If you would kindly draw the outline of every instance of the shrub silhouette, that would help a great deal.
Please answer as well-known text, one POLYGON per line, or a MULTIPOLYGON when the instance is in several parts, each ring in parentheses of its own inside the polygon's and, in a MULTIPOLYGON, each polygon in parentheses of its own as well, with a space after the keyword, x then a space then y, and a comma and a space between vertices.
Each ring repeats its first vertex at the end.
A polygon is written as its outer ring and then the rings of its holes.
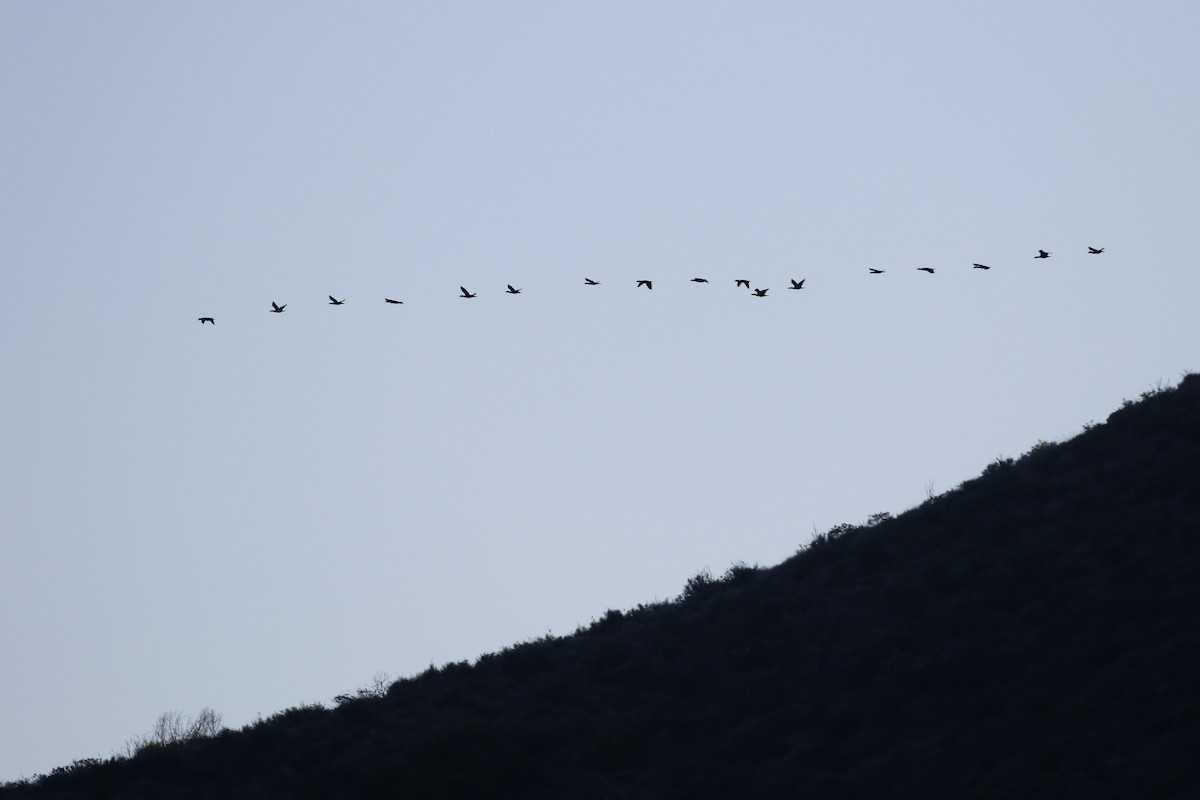
POLYGON ((133 756, 145 750, 216 736, 223 730, 221 715, 206 706, 193 718, 188 718, 178 711, 164 712, 156 721, 150 733, 127 741, 125 749, 128 756, 133 756))

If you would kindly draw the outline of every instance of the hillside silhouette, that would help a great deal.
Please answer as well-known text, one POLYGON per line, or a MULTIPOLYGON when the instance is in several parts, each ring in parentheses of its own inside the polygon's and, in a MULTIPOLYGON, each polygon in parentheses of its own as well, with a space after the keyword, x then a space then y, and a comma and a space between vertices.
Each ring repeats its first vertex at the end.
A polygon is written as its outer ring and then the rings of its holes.
POLYGON ((145 746, 133 757, 82 761, 33 780, 0 786, 0 798, 460 798, 1131 797, 1200 797, 1195 758, 1200 746, 1200 693, 1196 689, 1200 644, 1200 376, 1190 374, 1175 388, 1153 390, 1065 444, 1038 444, 1019 460, 997 459, 978 477, 895 518, 882 514, 859 526, 838 526, 772 569, 733 566, 725 576, 696 575, 676 601, 611 612, 570 636, 539 639, 393 683, 383 694, 340 697, 335 708, 296 707, 241 729, 174 744, 145 746))

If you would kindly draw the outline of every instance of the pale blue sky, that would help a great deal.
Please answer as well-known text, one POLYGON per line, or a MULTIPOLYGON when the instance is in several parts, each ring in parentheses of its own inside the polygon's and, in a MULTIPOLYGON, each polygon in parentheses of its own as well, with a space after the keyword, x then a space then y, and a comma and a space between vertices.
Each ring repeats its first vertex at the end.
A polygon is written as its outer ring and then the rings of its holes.
POLYGON ((550 632, 564 635, 607 610, 674 596, 699 569, 782 561, 817 530, 907 508, 1044 439, 1064 439, 1161 379, 1198 367, 1195 257, 1200 13, 1189 3, 555 3, 9 2, 0 4, 0 386, 0 780, 28 776, 81 757, 110 755, 167 710, 217 709, 233 727, 297 703, 326 702, 384 671, 401 676, 550 632), (760 301, 732 284, 743 276, 771 292, 760 301))

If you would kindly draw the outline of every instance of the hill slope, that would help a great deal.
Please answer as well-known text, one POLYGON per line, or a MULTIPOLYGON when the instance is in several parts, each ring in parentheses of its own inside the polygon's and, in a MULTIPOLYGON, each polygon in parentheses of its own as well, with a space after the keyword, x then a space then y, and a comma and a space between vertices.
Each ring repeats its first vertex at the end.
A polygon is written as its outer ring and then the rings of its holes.
POLYGON ((1200 742, 1200 695, 1193 675, 1200 652, 1200 376, 1189 376, 1179 386, 1125 407, 1067 444, 1039 447, 1017 462, 995 462, 980 477, 897 518, 835 530, 779 566, 764 570, 737 567, 720 581, 697 576, 679 601, 608 614, 575 636, 532 641, 469 664, 450 665, 392 685, 383 698, 346 698, 336 709, 295 708, 246 729, 184 744, 145 748, 136 758, 75 765, 33 782, 0 787, 0 798, 507 797, 649 798, 846 796, 881 797, 1195 796, 1200 788, 1192 763, 1200 742))

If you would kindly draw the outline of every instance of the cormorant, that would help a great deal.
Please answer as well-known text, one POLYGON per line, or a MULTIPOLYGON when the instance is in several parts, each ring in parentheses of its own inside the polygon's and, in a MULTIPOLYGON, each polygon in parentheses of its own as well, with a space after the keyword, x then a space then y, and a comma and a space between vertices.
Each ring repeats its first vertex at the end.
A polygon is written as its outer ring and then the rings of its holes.
POLYGON ((765 297, 770 289, 754 289, 753 292, 754 296, 761 297, 765 297))
POLYGON ((926 272, 930 274, 935 274, 935 269, 931 267, 922 267, 918 269, 917 267, 918 271, 922 271, 926 272))
POLYGON ((286 308, 286 304, 281 306, 276 303, 272 300, 272 306, 271 313, 283 313, 284 309, 286 308))
POLYGON ((344 304, 345 300, 338 300, 333 296, 329 295, 330 305, 340 305, 344 304))
POLYGON ((1042 259, 1049 258, 1051 254, 1048 252, 1043 250, 1039 250, 1038 255, 1033 258, 1038 259, 1042 259))
POLYGON ((790 279, 792 284, 792 286, 788 288, 798 290, 803 289, 803 285, 806 279, 802 279, 799 281, 793 280, 795 279, 790 279))
POLYGON ((652 290, 652 280, 637 280, 637 286, 639 287, 644 285, 647 289, 652 290))
POLYGON ((1104 247, 1098 249, 1090 246, 1088 246, 1088 250, 1089 254, 1099 254, 1104 252, 1104 247))
POLYGON ((514 288, 510 283, 507 287, 507 293, 512 294, 520 294, 522 290, 514 288))
POLYGON ((973 263, 973 269, 981 269, 986 270, 990 269, 990 266, 978 263, 973 263))
POLYGON ((694 278, 690 280, 693 282, 700 283, 709 283, 708 279, 704 278, 694 278))
POLYGON ((594 286, 595 285, 599 285, 600 283, 589 278, 585 278, 585 284, 594 286))
POLYGON ((214 318, 210 317, 200 317, 199 320, 201 324, 208 323, 213 324, 215 327, 215 322, 214 318))
POLYGON ((463 298, 472 298, 476 297, 476 293, 470 293, 465 287, 459 286, 462 293, 461 296, 463 298))
POLYGON ((402 301, 396 300, 388 298, 385 297, 385 302, 389 304, 401 304, 404 302, 402 301))
POLYGON ((873 268, 869 268, 870 274, 883 274, 885 270, 873 268))
POLYGON ((735 286, 745 286, 748 290, 750 287, 750 281, 747 279, 735 279, 735 286))

